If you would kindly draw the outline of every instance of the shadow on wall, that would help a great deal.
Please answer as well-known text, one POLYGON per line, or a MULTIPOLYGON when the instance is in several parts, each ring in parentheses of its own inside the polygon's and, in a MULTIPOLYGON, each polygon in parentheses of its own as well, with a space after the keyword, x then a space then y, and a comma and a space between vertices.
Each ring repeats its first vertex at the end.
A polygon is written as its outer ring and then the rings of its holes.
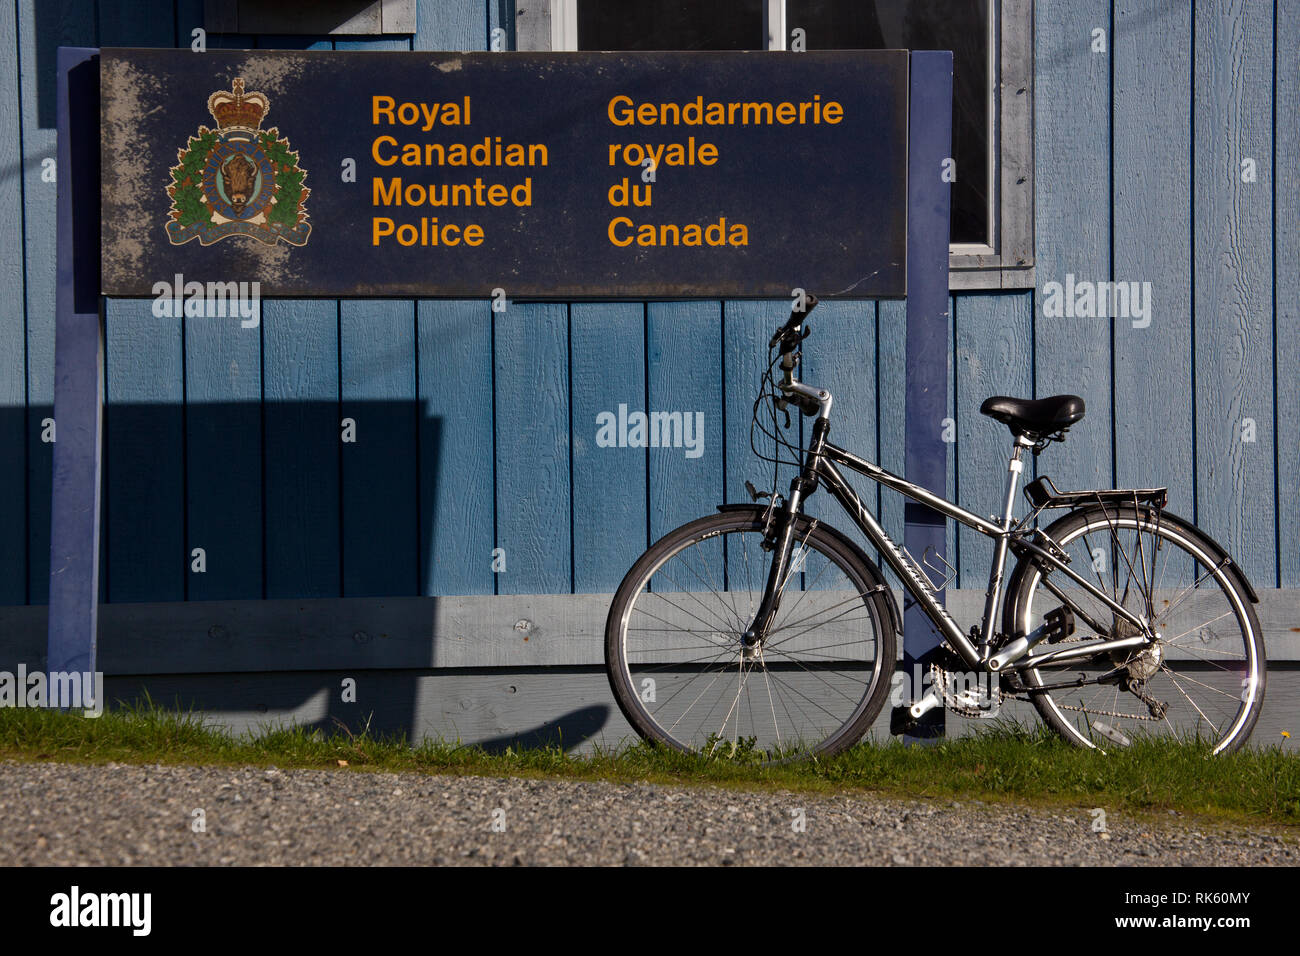
MULTIPOLYGON (((357 702, 343 703, 339 690, 347 672, 314 672, 106 678, 105 694, 111 702, 149 699, 160 706, 199 712, 235 733, 257 733, 289 723, 325 734, 369 734, 373 737, 400 736, 415 744, 429 738, 483 748, 489 752, 556 746, 572 752, 605 732, 631 734, 621 720, 611 722, 612 706, 601 702, 562 702, 556 697, 565 693, 547 688, 545 674, 526 683, 529 674, 485 670, 450 671, 357 671, 357 702)), ((583 674, 558 681, 608 696, 603 674, 583 674)))
MULTIPOLYGON (((442 437, 441 417, 420 414, 418 401, 294 401, 183 403, 109 403, 104 412, 100 599, 112 603, 493 593, 489 545, 474 568, 466 568, 465 546, 491 540, 490 512, 486 530, 471 509, 437 508, 442 437)), ((0 470, 0 580, 0 605, 41 604, 47 600, 53 418, 49 405, 0 409, 0 436, 6 449, 28 448, 25 475, 21 455, 9 455, 0 470)), ((487 489, 463 488, 466 501, 491 496, 491 469, 486 468, 487 489)))
MULTIPOLYGON (((135 701, 146 692, 156 703, 204 712, 227 726, 247 731, 289 720, 311 728, 466 740, 492 749, 548 743, 575 748, 607 728, 610 715, 600 671, 548 686, 506 669, 434 670, 438 607, 420 596, 492 594, 494 575, 480 540, 491 542, 491 468, 484 468, 486 509, 441 507, 437 499, 446 454, 442 417, 423 413, 419 400, 110 404, 105 409, 101 589, 110 602, 101 613, 101 662, 112 659, 106 692, 110 701, 135 701), (345 699, 343 681, 356 680, 355 701, 345 699), (341 605, 324 598, 363 598, 341 605)), ((44 666, 45 608, 0 606, 0 669, 44 666)), ((0 409, 0 436, 15 437, 6 447, 45 447, 51 410, 0 409)), ((14 571, 26 549, 48 556, 48 524, 38 530, 8 520, 0 528, 0 558, 14 571)), ((49 470, 30 492, 33 503, 49 496, 49 470)), ((20 479, 17 490, 5 488, 0 502, 24 502, 20 479)))
POLYGON ((98 31, 95 24, 95 5, 74 0, 33 0, 35 23, 35 66, 38 126, 42 129, 55 129, 57 125, 57 50, 58 46, 93 47, 98 43, 98 31))

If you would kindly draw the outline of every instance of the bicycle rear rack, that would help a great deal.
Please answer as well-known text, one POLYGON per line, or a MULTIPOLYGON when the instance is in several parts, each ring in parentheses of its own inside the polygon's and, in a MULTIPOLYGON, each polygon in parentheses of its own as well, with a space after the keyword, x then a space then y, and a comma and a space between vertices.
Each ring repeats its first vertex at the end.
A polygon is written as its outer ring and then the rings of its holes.
POLYGON ((1166 488, 1094 490, 1063 492, 1056 488, 1049 476, 1042 476, 1025 486, 1024 493, 1035 510, 1058 508, 1066 508, 1095 503, 1145 503, 1162 510, 1167 505, 1168 493, 1166 488))

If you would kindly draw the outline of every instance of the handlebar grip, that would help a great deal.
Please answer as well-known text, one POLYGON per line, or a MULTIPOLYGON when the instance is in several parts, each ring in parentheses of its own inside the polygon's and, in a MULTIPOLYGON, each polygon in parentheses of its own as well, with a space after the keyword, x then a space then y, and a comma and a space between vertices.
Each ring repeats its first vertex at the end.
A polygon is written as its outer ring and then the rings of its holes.
POLYGON ((805 307, 803 311, 793 310, 789 319, 770 340, 769 348, 775 347, 779 341, 788 340, 794 330, 798 328, 816 306, 820 300, 814 295, 808 293, 805 297, 805 307))

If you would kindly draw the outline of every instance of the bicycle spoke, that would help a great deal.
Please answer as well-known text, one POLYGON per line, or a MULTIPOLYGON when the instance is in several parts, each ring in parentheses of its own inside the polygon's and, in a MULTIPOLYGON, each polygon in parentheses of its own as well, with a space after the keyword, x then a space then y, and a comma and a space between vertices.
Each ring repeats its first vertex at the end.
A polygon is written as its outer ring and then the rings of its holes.
POLYGON ((790 657, 793 663, 806 673, 807 673, 821 681, 824 685, 838 693, 847 700, 851 702, 856 702, 857 698, 851 696, 837 689, 828 681, 820 675, 808 668, 796 659, 773 648, 769 648, 783 657, 790 657))
POLYGON ((1193 698, 1184 691, 1170 669, 1166 666, 1162 665, 1161 669, 1164 671, 1176 688, 1204 720, 1214 728, 1216 734, 1220 733, 1218 726, 1202 711, 1193 698))
POLYGON ((774 730, 776 735, 778 753, 781 749, 781 740, 779 724, 776 716, 774 703, 772 696, 771 682, 765 666, 763 667, 763 676, 764 682, 767 692, 769 706, 771 713, 774 730))
MULTIPOLYGON (((1104 724, 1110 714, 1119 727, 1134 722, 1157 734, 1180 737, 1186 734, 1216 735, 1216 751, 1239 745, 1252 723, 1246 708, 1258 706, 1259 694, 1243 702, 1234 680, 1259 653, 1251 650, 1258 638, 1244 614, 1241 592, 1225 571, 1228 561, 1179 524, 1164 521, 1159 511, 1114 509, 1108 504, 1087 521, 1053 535, 1059 546, 1078 561, 1091 561, 1098 534, 1104 534, 1115 561, 1110 574, 1103 574, 1094 561, 1095 578, 1137 614, 1139 595, 1150 627, 1161 635, 1153 645, 1123 652, 1099 651, 1092 657, 1032 666, 1024 671, 1029 686, 1054 682, 1082 664, 1117 676, 1091 691, 1055 690, 1035 696, 1040 710, 1059 728, 1072 724, 1077 737, 1108 736, 1092 726, 1092 719, 1104 724), (1162 687, 1174 698, 1162 713, 1151 712, 1162 687), (1088 716, 1074 720, 1071 710, 1088 716), (1126 692, 1130 680, 1138 682, 1126 692)), ((1028 582, 1026 631, 1061 602, 1074 608, 1081 626, 1086 619, 1077 606, 1085 596, 1054 589, 1042 573, 1028 582)), ((1117 629, 1087 624, 1102 638, 1132 633, 1117 620, 1117 629)), ((1088 640, 1081 632, 1071 639, 1088 640)))
MULTIPOLYGON (((791 608, 788 613, 792 615, 809 593, 813 593, 816 584, 827 569, 831 566, 831 562, 826 562, 816 576, 811 584, 806 584, 804 589, 801 593, 799 598, 791 608)), ((769 631, 769 634, 773 632, 769 631)))
MULTIPOLYGON (((1187 682, 1204 688, 1207 690, 1233 700, 1234 702, 1240 699, 1238 694, 1231 694, 1194 679, 1184 672, 1180 676, 1187 682)), ((1162 666, 1162 670, 1169 674, 1172 681, 1173 670, 1166 666, 1162 666)))
POLYGON ((1193 632, 1208 628, 1212 624, 1235 613, 1230 609, 1222 614, 1200 624, 1194 626, 1184 631, 1172 638, 1164 639, 1164 643, 1172 646, 1177 645, 1178 640, 1193 632))
MULTIPOLYGON (((681 562, 715 597, 720 597, 720 593, 712 583, 704 579, 683 557, 681 562)), ((672 576, 660 571, 668 577, 669 581, 691 597, 699 604, 707 610, 707 606, 700 599, 695 592, 684 589, 672 576)), ((735 614, 735 626, 743 632, 745 626, 735 614)), ((724 600, 722 604, 724 611, 728 609, 724 600)))
POLYGON ((786 622, 777 627, 769 628, 768 635, 770 636, 780 631, 787 630, 793 627, 798 626, 810 620, 814 619, 817 615, 849 603, 855 602, 861 600, 865 595, 856 593, 848 597, 797 621, 786 622))
POLYGON ((1201 583, 1207 578, 1223 568, 1228 563, 1226 559, 1220 564, 1210 568, 1191 585, 1177 594, 1175 598, 1156 620, 1162 620, 1167 617, 1178 607, 1187 600, 1189 595, 1199 589, 1201 583))
POLYGON ((821 711, 834 720, 841 720, 842 717, 833 712, 811 697, 792 685, 787 685, 787 689, 793 694, 802 699, 816 709, 821 711))
POLYGON ((861 579, 847 576, 842 560, 819 545, 815 525, 800 531, 782 585, 788 598, 769 631, 751 653, 743 653, 740 634, 753 618, 771 567, 755 559, 762 535, 755 528, 705 537, 674 550, 645 574, 640 591, 624 615, 623 656, 630 687, 640 675, 659 681, 659 693, 640 701, 639 708, 663 736, 694 749, 708 750, 709 739, 733 747, 752 738, 757 751, 772 756, 789 753, 792 746, 817 748, 856 719, 869 696, 879 696, 888 676, 876 663, 879 617, 866 604, 861 579), (722 553, 726 585, 720 589, 715 556, 722 553), (805 585, 797 596, 787 589, 796 581, 805 585), (649 591, 650 579, 663 583, 649 591), (822 567, 811 565, 815 554, 822 567))

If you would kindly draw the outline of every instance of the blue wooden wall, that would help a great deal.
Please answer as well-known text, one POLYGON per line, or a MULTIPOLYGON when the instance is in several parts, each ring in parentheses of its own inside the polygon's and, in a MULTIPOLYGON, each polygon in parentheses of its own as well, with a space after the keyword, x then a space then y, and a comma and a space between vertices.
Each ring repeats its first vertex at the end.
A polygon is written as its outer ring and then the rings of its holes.
MULTIPOLYGON (((266 302, 260 330, 219 319, 156 320, 146 302, 112 301, 107 308, 104 588, 108 601, 610 591, 648 541, 721 501, 742 499, 745 478, 770 488, 770 473, 749 451, 749 413, 767 337, 784 310, 779 303, 728 302, 516 305, 496 315, 481 301, 321 301, 266 302), (597 447, 595 416, 618 407, 704 413, 704 453, 597 447), (355 419, 358 442, 340 443, 341 419, 355 419), (207 572, 191 573, 189 552, 205 548, 207 572)), ((1036 256, 1038 285, 1066 279, 1150 281, 1153 322, 1044 318, 1040 291, 954 294, 949 348, 956 436, 949 488, 969 508, 997 509, 1007 448, 1005 430, 976 414, 986 395, 1075 392, 1087 398, 1089 417, 1038 463, 1062 486, 1169 485, 1172 509, 1193 518, 1238 556, 1258 586, 1300 587, 1300 140, 1300 5, 1279 0, 1043 0, 1036 5, 1036 256), (1242 160, 1255 160, 1257 181, 1242 183, 1242 160), (1094 52, 1094 29, 1104 30, 1105 52, 1094 52)), ((54 150, 54 50, 58 45, 185 46, 202 19, 202 0, 0 3, 0 605, 46 602, 51 457, 42 422, 52 414, 55 186, 41 176, 54 150)), ((823 305, 807 350, 807 377, 836 391, 837 439, 902 470, 903 315, 900 302, 823 305)), ((422 0, 414 38, 350 41, 278 36, 208 37, 209 46, 485 50, 494 27, 513 28, 508 1, 422 0)), ((967 532, 949 532, 962 587, 980 587, 989 547, 967 532)), ((901 536, 902 505, 887 494, 881 505, 887 529, 901 536)))

